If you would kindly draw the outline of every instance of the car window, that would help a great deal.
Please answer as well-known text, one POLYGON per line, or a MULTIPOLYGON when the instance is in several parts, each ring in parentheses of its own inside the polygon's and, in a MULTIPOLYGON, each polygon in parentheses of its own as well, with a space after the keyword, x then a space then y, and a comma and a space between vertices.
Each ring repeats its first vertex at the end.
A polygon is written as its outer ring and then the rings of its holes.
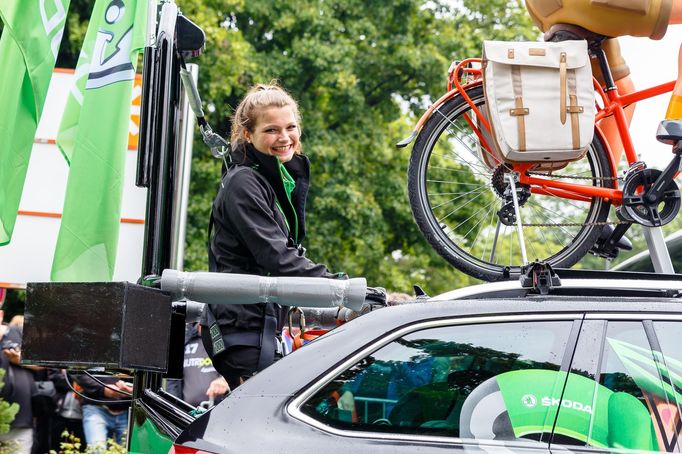
POLYGON ((547 394, 560 396, 565 377, 559 374, 572 326, 572 321, 529 322, 462 325, 426 329, 409 334, 384 346, 341 373, 304 403, 300 411, 334 428, 362 431, 436 435, 468 438, 491 439, 539 438, 543 432, 550 433, 556 410, 534 401, 527 391, 531 383, 546 390, 547 394))
POLYGON ((679 444, 679 438, 682 433, 682 411, 680 407, 682 403, 682 323, 670 321, 657 321, 653 323, 655 334, 660 346, 660 355, 657 355, 659 369, 664 371, 664 386, 647 394, 659 442, 659 446, 666 449, 660 449, 670 452, 682 450, 679 444))
POLYGON ((609 449, 632 449, 650 451, 666 451, 665 447, 660 445, 651 415, 652 396, 664 386, 656 364, 650 343, 642 321, 602 321, 594 320, 585 322, 576 348, 574 360, 561 401, 556 403, 560 408, 552 443, 558 443, 609 449), (586 359, 596 357, 600 360, 586 359))

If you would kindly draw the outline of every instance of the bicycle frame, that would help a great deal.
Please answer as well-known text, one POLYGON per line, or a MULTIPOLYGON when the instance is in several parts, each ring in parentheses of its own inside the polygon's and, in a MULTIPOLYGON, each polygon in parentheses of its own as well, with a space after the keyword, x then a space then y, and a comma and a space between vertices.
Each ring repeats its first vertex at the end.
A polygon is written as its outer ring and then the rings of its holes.
MULTIPOLYGON (((615 85, 604 90, 595 78, 594 83, 595 91, 601 101, 601 106, 597 102, 597 112, 595 118, 595 124, 610 116, 614 117, 628 164, 633 164, 637 159, 624 110, 628 105, 672 91, 675 81, 621 95, 615 85)), ((622 190, 618 188, 618 180, 614 179, 611 187, 600 187, 552 180, 527 173, 534 166, 533 162, 522 164, 512 164, 513 170, 519 173, 519 184, 530 186, 531 193, 547 195, 588 202, 594 197, 603 198, 618 207, 622 202, 622 190)), ((472 68, 472 64, 481 64, 481 58, 469 58, 451 66, 448 79, 448 91, 429 108, 419 120, 410 138, 398 145, 407 145, 411 139, 415 137, 429 117, 446 101, 459 94, 468 103, 477 118, 477 122, 490 133, 491 129, 489 122, 466 93, 467 89, 482 83, 482 68, 472 68)), ((485 140, 483 134, 475 123, 467 117, 467 121, 492 160, 500 161, 485 140)), ((598 127, 594 133, 598 134, 605 145, 613 175, 617 175, 618 163, 610 144, 606 140, 598 127)))

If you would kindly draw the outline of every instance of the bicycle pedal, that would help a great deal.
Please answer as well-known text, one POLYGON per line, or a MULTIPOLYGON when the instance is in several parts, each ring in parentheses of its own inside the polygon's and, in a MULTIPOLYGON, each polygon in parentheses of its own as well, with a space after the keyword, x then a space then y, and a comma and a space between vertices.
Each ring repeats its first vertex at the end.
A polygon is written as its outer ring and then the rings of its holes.
POLYGON ((599 237, 596 242, 589 251, 592 254, 596 256, 608 259, 612 259, 616 258, 621 250, 631 251, 633 247, 632 243, 624 234, 629 227, 622 224, 617 228, 610 224, 603 225, 603 227, 599 237))
POLYGON ((659 125, 657 130, 656 137, 658 141, 670 145, 675 145, 682 140, 682 120, 663 120, 659 125))

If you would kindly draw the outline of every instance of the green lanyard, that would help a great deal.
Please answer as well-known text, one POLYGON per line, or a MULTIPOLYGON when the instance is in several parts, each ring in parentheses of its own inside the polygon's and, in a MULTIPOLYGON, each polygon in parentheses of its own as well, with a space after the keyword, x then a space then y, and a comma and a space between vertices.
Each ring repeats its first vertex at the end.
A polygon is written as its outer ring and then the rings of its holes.
MULTIPOLYGON (((291 195, 295 187, 295 182, 287 170, 282 163, 278 161, 278 166, 281 179, 289 202, 293 208, 293 205, 291 199, 291 195)), ((294 233, 294 240, 297 244, 298 240, 298 222, 297 215, 295 209, 293 209, 295 220, 294 233)), ((276 200, 277 205, 284 218, 287 227, 291 232, 291 228, 278 200, 276 200)))

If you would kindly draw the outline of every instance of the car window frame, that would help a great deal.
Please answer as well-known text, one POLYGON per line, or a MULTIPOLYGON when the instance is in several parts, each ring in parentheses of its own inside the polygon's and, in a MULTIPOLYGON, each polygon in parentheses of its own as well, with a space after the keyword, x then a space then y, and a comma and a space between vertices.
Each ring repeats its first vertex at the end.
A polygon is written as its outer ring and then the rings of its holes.
POLYGON ((488 316, 484 315, 476 316, 452 317, 440 319, 425 320, 398 328, 382 337, 378 337, 361 349, 341 360, 324 375, 302 387, 302 391, 286 406, 286 413, 295 419, 324 432, 343 437, 382 440, 397 440, 411 442, 435 442, 499 446, 517 446, 525 448, 548 449, 550 445, 547 440, 540 441, 521 439, 503 441, 440 436, 423 434, 406 434, 382 432, 354 431, 334 428, 302 412, 301 407, 309 399, 341 373, 369 355, 399 338, 412 333, 426 329, 464 325, 476 325, 492 323, 559 321, 573 321, 567 342, 566 349, 560 365, 562 370, 573 362, 565 357, 572 358, 578 337, 577 333, 585 312, 574 311, 555 313, 499 315, 488 316))
MULTIPOLYGON (((602 336, 596 344, 594 349, 589 352, 600 355, 596 360, 597 364, 597 371, 595 375, 597 383, 600 380, 601 370, 604 353, 604 345, 606 337, 608 322, 633 321, 641 322, 649 343, 652 353, 655 352, 655 345, 650 337, 653 326, 647 327, 647 322, 651 323, 657 321, 676 321, 682 323, 682 314, 672 314, 660 312, 585 312, 584 321, 603 321, 605 325, 601 335, 602 336)), ((557 449, 573 451, 602 453, 625 452, 632 452, 632 450, 617 450, 613 448, 602 448, 589 445, 574 445, 566 444, 554 441, 554 435, 553 433, 549 443, 549 449, 557 449)), ((663 453, 666 451, 642 451, 653 453, 663 453)), ((575 358, 571 362, 571 369, 574 367, 575 358)), ((557 415, 557 419, 561 411, 561 407, 557 415)), ((577 340, 580 343, 580 334, 577 340)), ((656 337, 656 343, 658 343, 657 335, 656 337)), ((577 342, 575 346, 577 349, 577 342)))

